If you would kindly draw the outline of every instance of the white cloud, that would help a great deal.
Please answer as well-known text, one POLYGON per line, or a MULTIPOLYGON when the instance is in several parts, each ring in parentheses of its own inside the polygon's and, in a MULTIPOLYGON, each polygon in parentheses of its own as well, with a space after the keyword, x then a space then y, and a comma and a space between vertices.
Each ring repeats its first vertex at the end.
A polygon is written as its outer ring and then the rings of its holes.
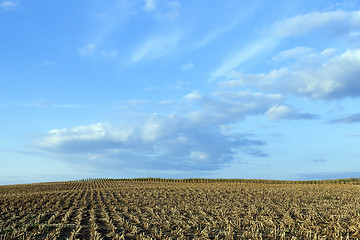
POLYGON ((231 77, 233 79, 226 81, 222 81, 218 82, 218 85, 222 88, 235 88, 240 86, 243 87, 255 87, 261 89, 262 89, 268 86, 270 91, 278 91, 278 89, 271 88, 274 84, 275 86, 275 81, 282 79, 288 76, 290 71, 288 67, 284 67, 279 69, 274 69, 267 73, 268 74, 263 73, 257 74, 245 74, 238 72, 232 72, 231 77))
POLYGON ((181 6, 180 2, 176 1, 168 1, 148 0, 144 0, 144 4, 142 8, 144 12, 153 13, 154 18, 161 22, 168 21, 172 21, 176 19, 180 14, 181 6))
MULTIPOLYGON (((196 90, 184 96, 179 103, 184 111, 178 111, 182 114, 142 114, 132 122, 119 126, 100 123, 63 129, 53 129, 45 136, 34 141, 37 148, 49 154, 54 154, 64 161, 75 164, 82 164, 101 169, 107 168, 118 169, 126 168, 160 170, 177 170, 188 171, 198 170, 205 171, 218 169, 231 162, 240 154, 248 154, 258 157, 264 157, 269 156, 258 148, 266 143, 262 141, 249 139, 249 135, 239 133, 238 130, 226 128, 226 126, 241 121, 250 115, 263 115, 274 106, 281 106, 283 98, 278 94, 264 94, 257 92, 246 91, 220 92, 214 93, 212 97, 206 97, 196 90)), ((271 115, 281 115, 279 108, 276 114, 274 109, 271 115)))
MULTIPOLYGON (((315 12, 294 17, 282 20, 271 26, 266 34, 266 37, 260 36, 258 41, 254 40, 246 46, 235 52, 232 52, 228 54, 218 68, 210 73, 210 82, 220 77, 229 77, 234 70, 235 69, 245 62, 255 57, 261 53, 280 44, 281 41, 287 38, 311 33, 322 30, 322 31, 329 32, 337 36, 345 36, 350 39, 352 35, 359 32, 360 28, 360 11, 353 11, 349 12, 343 11, 335 11, 331 12, 315 12)), ((311 53, 311 48, 302 47, 293 49, 289 52, 283 52, 281 56, 277 56, 272 60, 282 60, 290 57, 295 58, 296 51, 302 54, 311 53)), ((322 54, 328 56, 332 54, 330 49, 322 54)))
POLYGON ((174 34, 169 36, 163 37, 155 37, 148 40, 133 53, 131 58, 131 62, 135 63, 144 60, 152 60, 160 58, 165 56, 169 54, 175 50, 181 37, 181 34, 174 34))
POLYGON ((144 124, 142 131, 142 139, 146 142, 151 142, 156 140, 166 133, 163 128, 164 124, 166 124, 162 119, 155 116, 151 116, 149 120, 144 124))
POLYGON ((308 55, 313 52, 313 50, 312 48, 304 47, 295 47, 295 48, 282 51, 276 56, 275 56, 270 60, 277 62, 283 61, 289 59, 297 59, 310 56, 308 55))
POLYGON ((87 44, 87 45, 83 47, 78 49, 78 52, 82 57, 91 55, 95 51, 95 47, 97 47, 93 44, 87 44))
MULTIPOLYGON (((271 120, 309 118, 313 115, 297 113, 295 109, 283 103, 284 99, 281 94, 268 94, 257 91, 245 90, 240 91, 232 90, 214 92, 211 96, 207 96, 196 90, 183 96, 178 102, 171 101, 153 103, 147 100, 134 100, 124 103, 127 108, 138 109, 142 107, 147 109, 148 113, 134 114, 132 120, 121 125, 105 124, 101 123, 62 129, 54 129, 44 136, 34 141, 37 148, 48 154, 54 154, 57 158, 72 164, 79 164, 97 169, 113 169, 117 170, 126 168, 156 170, 201 171, 211 171, 221 168, 235 160, 242 154, 258 157, 265 157, 269 156, 259 148, 266 143, 256 139, 253 135, 239 133, 239 128, 228 128, 232 125, 236 124, 252 115, 268 115, 271 120), (156 108, 164 110, 168 106, 168 114, 154 114, 156 108), (172 114, 174 108, 178 114, 172 114)), ((273 72, 269 77, 271 81, 277 76, 283 75, 283 73, 273 72)), ((254 75, 254 79, 260 77, 254 75)), ((235 72, 233 76, 238 76, 235 72)))
POLYGON ((333 55, 336 51, 336 49, 332 48, 326 48, 328 49, 324 49, 321 53, 321 55, 325 57, 329 57, 333 55))
POLYGON ((277 120, 284 118, 285 118, 294 111, 293 110, 293 109, 288 106, 284 105, 278 105, 270 108, 266 113, 269 117, 269 119, 274 120, 274 121, 277 120))
POLYGON ((316 118, 316 116, 311 114, 301 113, 296 112, 294 108, 286 105, 277 105, 272 107, 264 114, 268 115, 269 119, 273 121, 275 121, 283 119, 312 119, 316 118))
MULTIPOLYGON (((360 76, 360 49, 348 50, 342 54, 329 58, 318 66, 313 66, 312 68, 295 65, 272 70, 268 73, 254 74, 240 74, 242 73, 233 74, 234 79, 227 81, 219 82, 220 87, 236 87, 240 86, 255 87, 267 91, 279 91, 286 94, 291 94, 308 97, 314 99, 338 99, 348 97, 360 97, 360 84, 358 76, 360 76)), ((329 51, 326 49, 319 54, 329 51)), ((328 50, 332 53, 334 51, 328 50)))
POLYGON ((160 105, 169 105, 174 104, 174 101, 170 100, 162 100, 157 103, 160 105))
POLYGON ((54 108, 72 109, 76 109, 89 107, 89 105, 73 104, 61 104, 57 105, 53 105, 54 108))
POLYGON ((255 57, 258 54, 266 49, 273 47, 276 43, 273 38, 266 38, 254 43, 253 43, 249 46, 229 55, 229 56, 224 59, 222 64, 215 70, 210 73, 210 80, 211 82, 220 77, 224 76, 228 76, 236 67, 245 62, 251 58, 255 57))
POLYGON ((360 11, 356 11, 348 12, 340 10, 339 11, 325 12, 315 12, 298 16, 281 21, 274 25, 273 29, 277 37, 283 38, 286 37, 304 34, 314 30, 323 29, 332 32, 336 34, 341 34, 348 33, 354 28, 360 28, 360 11))
POLYGON ((243 120, 250 115, 263 115, 269 108, 282 102, 282 96, 278 94, 263 94, 258 92, 244 91, 222 91, 213 94, 217 98, 213 98, 202 96, 198 96, 198 92, 195 91, 185 96, 185 99, 189 100, 192 106, 195 107, 197 103, 199 106, 196 111, 195 111, 190 114, 190 118, 194 121, 209 126, 213 125, 217 126, 234 123, 243 120))
POLYGON ((203 99, 204 96, 198 91, 196 90, 194 91, 193 91, 190 93, 184 96, 185 99, 192 100, 198 100, 203 99))
POLYGON ((195 65, 191 62, 190 63, 184 64, 182 65, 181 69, 186 71, 189 70, 193 69, 195 65))
POLYGON ((205 171, 221 168, 225 164, 231 162, 235 153, 243 148, 262 146, 264 142, 256 140, 251 140, 242 135, 235 135, 227 136, 222 134, 220 130, 202 126, 188 118, 174 115, 170 116, 160 116, 152 115, 138 127, 130 126, 125 127, 106 125, 100 123, 86 126, 80 126, 69 129, 55 129, 50 131, 47 136, 37 140, 35 144, 41 150, 57 156, 70 164, 81 164, 86 167, 91 166, 96 169, 108 169, 119 170, 125 168, 156 170, 173 170, 192 171, 196 170, 205 171))
POLYGON ((15 10, 18 6, 18 4, 13 1, 4 1, 0 3, 0 8, 5 9, 3 10, 8 11, 15 10))
POLYGON ((360 31, 355 30, 351 32, 350 32, 348 36, 349 42, 356 45, 359 43, 360 39, 360 31))
POLYGON ((112 50, 102 49, 95 50, 97 49, 96 45, 91 43, 92 44, 88 44, 83 47, 78 49, 78 54, 79 52, 80 56, 85 57, 90 56, 96 53, 99 53, 99 56, 101 56, 105 58, 113 59, 117 57, 118 53, 116 50, 112 50))
POLYGON ((150 103, 150 101, 143 99, 135 99, 127 101, 127 103, 133 106, 138 105, 145 105, 150 103))
POLYGON ((20 105, 28 107, 45 108, 54 108, 61 109, 59 108, 65 109, 69 109, 82 108, 89 107, 89 105, 73 104, 55 104, 46 99, 39 97, 32 101, 31 104, 25 103, 20 104, 20 105))
POLYGON ((230 31, 239 26, 239 24, 251 14, 252 10, 248 10, 250 11, 246 11, 246 14, 242 13, 241 16, 237 15, 231 22, 227 21, 219 27, 211 26, 211 31, 207 33, 198 40, 191 44, 191 50, 198 49, 204 47, 212 42, 220 36, 230 31))
POLYGON ((327 63, 322 64, 319 68, 314 71, 299 71, 292 74, 297 83, 297 87, 296 92, 301 95, 309 96, 312 98, 333 98, 354 97, 360 95, 360 84, 359 80, 360 70, 360 50, 349 50, 339 56, 331 58, 327 63))
POLYGON ((156 2, 158 1, 154 0, 144 0, 144 8, 143 6, 144 11, 153 11, 156 7, 156 2))
POLYGON ((190 154, 190 159, 195 160, 206 161, 209 157, 207 153, 200 151, 191 151, 190 154))
POLYGON ((50 149, 54 151, 66 151, 71 150, 73 144, 75 145, 80 142, 87 143, 95 143, 99 141, 108 141, 121 143, 127 141, 131 134, 133 130, 130 128, 120 128, 110 125, 106 125, 99 123, 90 125, 74 127, 70 129, 55 129, 51 130, 47 136, 43 139, 37 140, 37 145, 41 148, 46 149, 50 149))
POLYGON ((192 49, 196 49, 201 48, 207 45, 214 40, 214 39, 228 30, 228 29, 223 28, 225 29, 220 29, 213 31, 209 33, 201 39, 197 41, 192 44, 192 49))

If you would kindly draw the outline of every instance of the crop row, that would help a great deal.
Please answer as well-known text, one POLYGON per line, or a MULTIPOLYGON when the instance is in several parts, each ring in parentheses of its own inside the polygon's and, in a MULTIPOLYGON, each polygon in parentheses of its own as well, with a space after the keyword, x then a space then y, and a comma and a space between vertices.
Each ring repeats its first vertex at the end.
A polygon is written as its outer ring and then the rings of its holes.
POLYGON ((348 183, 355 184, 360 184, 360 178, 350 178, 327 180, 300 180, 296 181, 276 180, 252 179, 242 179, 220 178, 215 179, 199 178, 173 179, 173 178, 125 178, 116 179, 110 178, 87 178, 78 180, 82 182, 103 181, 109 181, 132 182, 161 182, 166 183, 164 182, 175 183, 247 183, 280 184, 326 184, 333 183, 344 184, 348 183))
POLYGON ((0 240, 5 239, 342 239, 360 239, 360 185, 323 184, 315 185, 293 184, 235 183, 176 183, 146 182, 97 180, 5 186, 0 186, 0 240))

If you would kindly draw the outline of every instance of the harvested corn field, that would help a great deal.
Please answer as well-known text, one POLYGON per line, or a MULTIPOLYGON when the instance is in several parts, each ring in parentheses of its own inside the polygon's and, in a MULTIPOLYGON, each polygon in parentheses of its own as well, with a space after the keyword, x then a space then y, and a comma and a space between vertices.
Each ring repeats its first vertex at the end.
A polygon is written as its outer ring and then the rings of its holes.
POLYGON ((93 181, 80 181, 0 186, 0 239, 199 239, 360 239, 360 186, 355 184, 305 184, 293 183, 275 184, 268 182, 253 183, 239 182, 205 182, 147 181, 120 181, 97 180, 93 181))

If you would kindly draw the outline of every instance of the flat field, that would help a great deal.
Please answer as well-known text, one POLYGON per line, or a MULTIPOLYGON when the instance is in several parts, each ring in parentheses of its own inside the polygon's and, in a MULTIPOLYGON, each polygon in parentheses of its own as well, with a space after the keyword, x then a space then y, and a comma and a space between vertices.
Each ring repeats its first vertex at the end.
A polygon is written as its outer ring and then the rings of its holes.
POLYGON ((360 238, 360 185, 332 183, 314 184, 285 183, 281 184, 230 182, 197 183, 149 181, 124 181, 96 180, 0 186, 0 240, 5 239, 355 239, 360 238))

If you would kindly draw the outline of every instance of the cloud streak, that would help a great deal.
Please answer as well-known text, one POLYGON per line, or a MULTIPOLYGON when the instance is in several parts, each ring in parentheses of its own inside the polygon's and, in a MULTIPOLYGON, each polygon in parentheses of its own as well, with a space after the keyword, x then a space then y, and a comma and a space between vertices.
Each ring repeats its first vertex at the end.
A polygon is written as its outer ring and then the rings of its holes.
POLYGON ((358 114, 354 114, 347 117, 343 118, 336 119, 330 122, 331 123, 359 123, 360 121, 360 113, 356 113, 358 114))
POLYGON ((259 54, 266 49, 273 47, 276 43, 273 38, 266 38, 262 40, 252 44, 249 46, 247 46, 239 51, 238 52, 229 54, 229 56, 225 58, 220 66, 216 69, 210 73, 210 77, 209 81, 212 82, 218 78, 223 76, 227 76, 238 66, 243 63, 259 54))
POLYGON ((6 11, 11 11, 16 9, 17 7, 18 9, 18 4, 13 1, 4 1, 0 3, 0 8, 1 8, 6 11))
MULTIPOLYGON (((343 11, 335 11, 331 12, 315 12, 298 16, 291 18, 285 19, 274 24, 258 38, 264 39, 257 41, 253 41, 245 47, 241 48, 236 52, 231 52, 223 61, 217 69, 213 70, 210 74, 210 83, 220 77, 230 77, 232 72, 242 64, 250 60, 259 54, 269 49, 274 48, 282 41, 290 37, 294 37, 307 34, 319 30, 332 33, 336 36, 345 36, 349 38, 360 30, 360 11, 353 11, 349 12, 343 11)), ((307 52, 311 52, 311 48, 303 47, 299 47, 287 52, 283 52, 283 54, 273 58, 272 60, 282 60, 285 58, 291 57, 300 52, 302 54, 307 52)))
POLYGON ((183 64, 181 68, 182 70, 187 71, 192 69, 196 66, 191 62, 189 63, 183 64))
POLYGON ((131 58, 131 62, 134 63, 139 62, 145 60, 154 60, 165 56, 173 52, 177 47, 181 38, 181 34, 177 33, 178 34, 172 34, 168 36, 163 37, 153 37, 149 39, 134 51, 131 58))
POLYGON ((278 38, 283 38, 293 36, 302 35, 312 31, 319 30, 323 31, 323 30, 331 32, 335 34, 345 34, 351 32, 354 28, 356 29, 360 28, 360 11, 354 11, 348 12, 341 10, 337 11, 325 12, 315 12, 297 16, 279 22, 275 24, 272 28, 278 38))
POLYGON ((271 107, 266 113, 267 116, 268 114, 269 119, 275 121, 282 119, 291 119, 295 120, 302 119, 313 119, 317 117, 317 116, 312 114, 306 113, 299 113, 295 111, 292 107, 285 105, 278 105, 271 107))

